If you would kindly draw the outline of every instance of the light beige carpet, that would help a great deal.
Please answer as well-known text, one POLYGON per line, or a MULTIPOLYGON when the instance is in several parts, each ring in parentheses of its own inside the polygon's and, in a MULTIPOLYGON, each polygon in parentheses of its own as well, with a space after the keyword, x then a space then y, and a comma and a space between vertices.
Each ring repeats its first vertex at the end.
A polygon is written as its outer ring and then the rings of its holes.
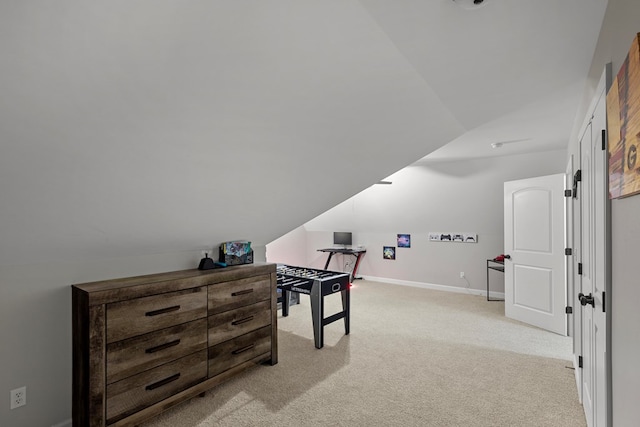
MULTIPOLYGON (((339 321, 325 327, 325 347, 319 350, 314 347, 308 296, 302 296, 302 303, 291 308, 289 318, 279 317, 279 363, 275 366, 260 366, 214 389, 203 398, 195 398, 168 411, 147 423, 144 427, 269 426, 541 426, 585 427, 586 423, 578 397, 570 357, 571 339, 563 337, 505 318, 503 302, 489 302, 483 297, 357 280, 352 290, 351 334, 345 337, 343 323, 339 321)), ((327 297, 327 316, 339 310, 339 297, 327 297)))

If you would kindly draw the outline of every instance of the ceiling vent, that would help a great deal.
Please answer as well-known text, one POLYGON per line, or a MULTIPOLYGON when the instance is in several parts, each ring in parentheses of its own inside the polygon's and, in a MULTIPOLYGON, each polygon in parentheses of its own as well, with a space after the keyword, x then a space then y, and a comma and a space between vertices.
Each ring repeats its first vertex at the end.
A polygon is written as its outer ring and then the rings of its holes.
POLYGON ((487 1, 488 0, 453 0, 453 2, 457 4, 459 6, 465 9, 476 9, 485 5, 487 1))
POLYGON ((490 144, 491 147, 495 149, 500 148, 502 148, 504 145, 509 144, 517 143, 531 141, 531 138, 522 138, 524 139, 519 139, 504 141, 494 142, 490 144))

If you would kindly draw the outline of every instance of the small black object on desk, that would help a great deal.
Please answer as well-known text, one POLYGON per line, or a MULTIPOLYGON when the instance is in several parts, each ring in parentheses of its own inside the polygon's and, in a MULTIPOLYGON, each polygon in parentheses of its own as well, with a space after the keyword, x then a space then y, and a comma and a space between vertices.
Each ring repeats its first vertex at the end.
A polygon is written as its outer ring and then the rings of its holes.
POLYGON ((222 268, 227 266, 226 263, 214 261, 214 260, 208 257, 208 253, 205 253, 205 257, 201 259, 201 260, 198 267, 199 270, 206 270, 218 268, 222 268))
POLYGON ((490 299, 489 292, 489 271, 492 270, 498 271, 504 273, 504 261, 498 261, 494 259, 487 259, 487 301, 505 301, 502 299, 490 299))
POLYGON ((323 252, 329 253, 327 260, 324 267, 324 270, 327 270, 331 259, 334 254, 337 253, 352 255, 356 257, 356 261, 353 270, 351 274, 351 281, 362 278, 356 277, 356 273, 362 256, 366 253, 366 249, 335 248, 326 248, 324 249, 318 249, 318 251, 323 252))

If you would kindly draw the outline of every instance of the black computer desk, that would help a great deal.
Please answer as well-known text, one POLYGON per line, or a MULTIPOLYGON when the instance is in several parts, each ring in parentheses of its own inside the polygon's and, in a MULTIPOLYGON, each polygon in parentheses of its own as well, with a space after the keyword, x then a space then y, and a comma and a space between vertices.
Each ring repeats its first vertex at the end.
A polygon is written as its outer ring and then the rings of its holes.
POLYGON ((326 252, 329 254, 323 270, 327 270, 331 259, 334 254, 338 253, 343 254, 352 255, 356 257, 356 261, 353 270, 351 274, 351 281, 362 278, 356 277, 356 273, 362 256, 366 253, 366 249, 335 248, 326 248, 317 250, 321 252, 326 252))

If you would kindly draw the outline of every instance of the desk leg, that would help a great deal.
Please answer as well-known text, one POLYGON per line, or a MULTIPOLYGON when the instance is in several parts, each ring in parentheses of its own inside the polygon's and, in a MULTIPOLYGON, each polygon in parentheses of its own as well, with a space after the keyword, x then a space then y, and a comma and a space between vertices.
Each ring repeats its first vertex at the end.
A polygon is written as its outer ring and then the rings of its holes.
POLYGON ((489 289, 489 261, 487 260, 486 274, 487 276, 487 293, 486 298, 487 296, 487 301, 490 301, 489 294, 490 290, 489 289))
POLYGON ((329 254, 326 262, 324 268, 324 270, 327 270, 331 259, 333 255, 333 252, 329 252, 329 254))
POLYGON ((356 274, 359 264, 361 259, 362 253, 359 253, 354 256, 356 256, 356 260, 353 271, 352 272, 352 281, 357 279, 356 274))
POLYGON ((321 292, 321 285, 314 283, 311 290, 310 299, 314 335, 315 347, 319 349, 323 347, 323 320, 324 316, 323 299, 321 292))

